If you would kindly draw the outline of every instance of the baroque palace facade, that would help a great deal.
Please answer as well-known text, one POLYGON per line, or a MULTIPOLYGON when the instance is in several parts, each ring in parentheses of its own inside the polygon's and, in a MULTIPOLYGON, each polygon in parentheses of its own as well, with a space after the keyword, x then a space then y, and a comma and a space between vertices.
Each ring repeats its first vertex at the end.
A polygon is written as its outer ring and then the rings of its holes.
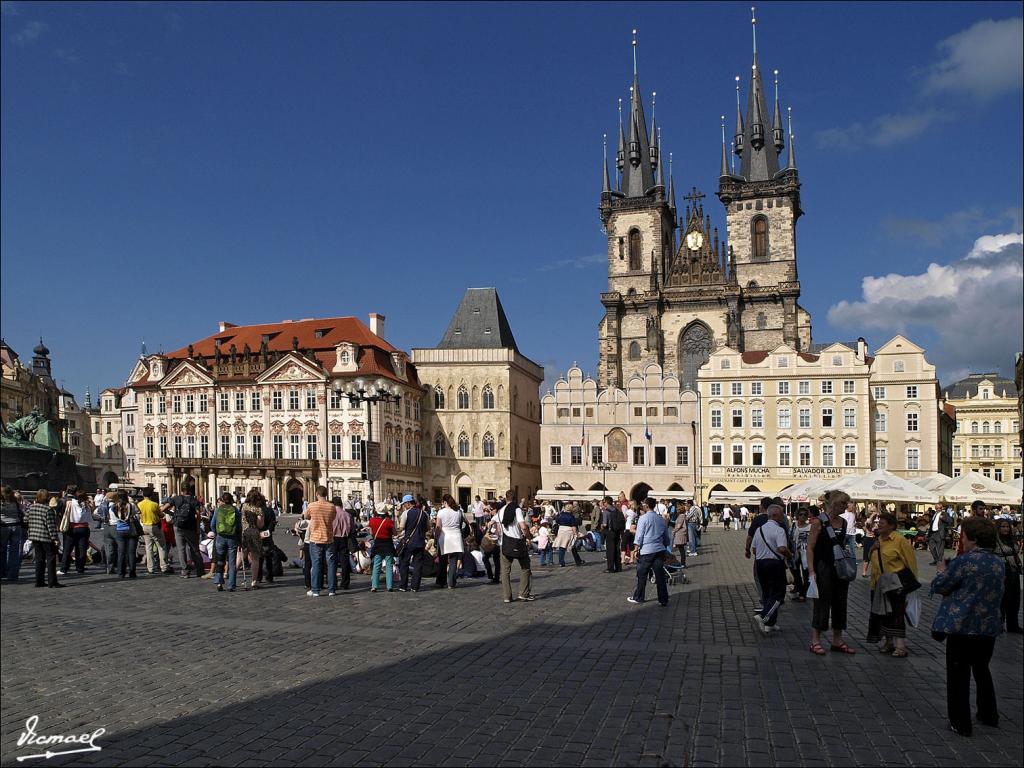
POLYGON ((373 314, 368 326, 351 316, 243 326, 221 323, 218 332, 174 352, 140 357, 126 385, 134 394, 137 417, 134 484, 154 486, 162 496, 178 492, 187 477, 194 481, 198 493, 210 499, 225 491, 239 493, 256 486, 269 499, 280 500, 285 509, 299 510, 304 499, 312 499, 316 485, 325 485, 335 496, 368 496, 368 486, 362 475, 364 445, 372 417, 373 442, 380 442, 380 476, 375 495, 422 489, 421 418, 421 389, 415 370, 404 353, 383 340, 383 316, 373 314), (401 392, 398 402, 354 405, 335 387, 360 379, 368 383, 381 379, 401 392))
POLYGON ((1018 479, 1021 475, 1020 417, 1018 409, 1018 389, 1015 383, 994 373, 975 373, 945 388, 943 394, 945 401, 956 409, 958 425, 953 445, 953 474, 957 476, 973 471, 1003 482, 1018 479))
POLYGON ((801 307, 795 226, 803 213, 793 135, 783 123, 777 80, 770 110, 755 39, 745 113, 740 105, 739 77, 731 159, 723 120, 718 192, 725 218, 725 237, 704 211, 703 194, 692 188, 681 211, 671 173, 666 184, 660 134, 653 117, 649 129, 635 59, 628 113, 620 122, 613 172, 605 159, 599 213, 607 238, 608 290, 600 295, 604 314, 599 326, 599 360, 596 381, 573 368, 542 399, 543 488, 552 495, 623 490, 635 499, 648 494, 708 498, 711 491, 760 493, 780 490, 804 478, 861 473, 880 466, 909 478, 951 469, 951 440, 955 425, 953 409, 940 401, 935 370, 919 347, 898 336, 870 355, 863 339, 850 344, 814 344, 810 314, 801 307))

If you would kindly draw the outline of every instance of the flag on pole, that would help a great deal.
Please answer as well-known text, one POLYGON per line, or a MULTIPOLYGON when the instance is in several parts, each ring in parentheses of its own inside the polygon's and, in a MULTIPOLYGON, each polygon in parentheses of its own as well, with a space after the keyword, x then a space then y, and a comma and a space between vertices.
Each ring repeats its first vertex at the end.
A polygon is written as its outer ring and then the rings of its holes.
POLYGON ((645 438, 648 442, 652 441, 652 434, 648 424, 645 423, 645 438))

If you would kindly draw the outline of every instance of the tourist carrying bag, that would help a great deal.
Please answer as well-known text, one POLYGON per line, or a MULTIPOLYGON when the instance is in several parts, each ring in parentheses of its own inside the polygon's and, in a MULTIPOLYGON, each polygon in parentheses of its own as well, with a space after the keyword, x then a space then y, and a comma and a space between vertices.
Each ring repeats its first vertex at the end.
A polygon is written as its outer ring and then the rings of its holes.
POLYGON ((827 532, 833 543, 833 552, 836 572, 839 579, 846 581, 852 581, 856 579, 857 575, 857 565, 855 560, 845 546, 839 544, 834 530, 828 518, 828 514, 823 514, 821 518, 823 527, 827 532))
POLYGON ((64 505, 64 511, 58 527, 60 533, 69 533, 71 525, 70 517, 71 513, 71 508, 70 501, 64 505))

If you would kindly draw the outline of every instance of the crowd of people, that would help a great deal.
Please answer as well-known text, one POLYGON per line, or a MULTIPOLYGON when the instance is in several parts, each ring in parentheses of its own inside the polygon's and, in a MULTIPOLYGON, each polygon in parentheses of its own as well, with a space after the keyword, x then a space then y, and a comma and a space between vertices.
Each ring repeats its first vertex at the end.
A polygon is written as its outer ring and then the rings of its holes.
MULTIPOLYGON (((843 491, 830 491, 815 505, 791 509, 779 498, 763 497, 755 514, 722 506, 716 515, 727 531, 734 521, 747 534, 743 554, 753 560, 752 579, 759 599, 754 612, 755 627, 764 635, 780 631, 780 616, 788 595, 796 603, 812 601, 809 650, 815 656, 856 654, 847 641, 849 588, 859 577, 870 580, 870 612, 865 618, 865 639, 891 658, 908 657, 907 632, 921 619, 917 549, 927 549, 937 570, 930 591, 943 597, 932 625, 932 637, 946 643, 948 712, 951 729, 967 736, 973 731, 968 698, 970 675, 976 680, 978 722, 993 726, 999 721, 989 664, 997 637, 1003 632, 1020 634, 1021 540, 1011 519, 993 516, 980 500, 961 514, 940 504, 918 519, 902 519, 870 502, 860 510, 843 491)), ((298 538, 298 554, 290 564, 302 569, 307 597, 315 598, 351 589, 353 573, 370 575, 370 592, 420 592, 425 578, 440 589, 455 590, 462 579, 483 577, 500 586, 503 602, 534 601, 531 559, 544 569, 558 567, 587 565, 581 551, 604 552, 605 573, 635 567, 636 584, 627 602, 644 603, 648 582, 654 582, 659 606, 669 604, 668 575, 685 569, 688 559, 702 555, 701 542, 713 517, 711 510, 690 500, 603 498, 594 505, 518 500, 511 490, 501 500, 476 500, 463 510, 449 494, 437 506, 410 493, 375 507, 333 497, 321 486, 289 532, 298 538), (512 587, 513 566, 518 566, 518 594, 512 587)), ((0 491, 0 578, 17 581, 23 554, 32 553, 36 587, 62 588, 57 577, 95 565, 123 579, 135 579, 140 561, 149 575, 172 574, 209 580, 217 591, 237 591, 239 570, 246 590, 272 584, 290 559, 274 539, 280 510, 253 488, 243 499, 226 492, 213 504, 202 501, 186 481, 180 494, 159 501, 151 490, 135 501, 122 489, 91 495, 72 486, 55 496, 41 489, 28 501, 5 485, 0 491)))

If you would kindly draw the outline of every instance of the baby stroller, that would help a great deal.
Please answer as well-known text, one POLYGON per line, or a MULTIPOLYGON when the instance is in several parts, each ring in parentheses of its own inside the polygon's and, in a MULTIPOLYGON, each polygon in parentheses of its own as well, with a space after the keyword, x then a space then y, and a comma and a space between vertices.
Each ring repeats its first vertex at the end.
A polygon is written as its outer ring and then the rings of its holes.
MULTIPOLYGON (((666 552, 663 561, 663 565, 665 572, 668 585, 675 585, 676 583, 685 584, 690 583, 686 574, 686 566, 679 562, 678 558, 671 552, 666 552)), ((653 568, 648 577, 649 583, 655 584, 655 576, 653 568)))

